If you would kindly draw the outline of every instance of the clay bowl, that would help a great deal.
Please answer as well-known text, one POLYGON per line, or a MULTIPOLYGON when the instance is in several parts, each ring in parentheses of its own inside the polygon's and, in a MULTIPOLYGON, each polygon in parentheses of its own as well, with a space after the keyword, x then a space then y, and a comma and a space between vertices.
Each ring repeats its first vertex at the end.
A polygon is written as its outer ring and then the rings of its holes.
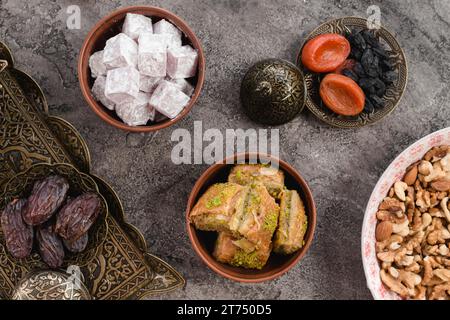
POLYGON ((113 12, 99 21, 88 34, 80 51, 78 65, 78 76, 81 90, 86 101, 91 108, 101 119, 117 128, 128 131, 137 132, 145 132, 156 131, 171 126, 180 120, 189 113, 199 96, 203 85, 205 74, 205 57, 201 43, 192 30, 183 20, 174 14, 163 9, 149 6, 132 6, 125 7, 113 12), (162 19, 165 19, 178 27, 183 33, 183 44, 189 44, 198 51, 199 55, 198 72, 196 77, 188 79, 195 88, 194 92, 189 103, 179 115, 175 118, 153 123, 149 122, 146 126, 138 126, 134 127, 126 125, 117 116, 114 111, 110 111, 94 99, 91 93, 91 88, 95 80, 91 77, 89 65, 89 57, 95 52, 103 49, 107 40, 121 32, 121 28, 127 13, 131 13, 142 14, 152 18, 153 23, 157 22, 162 19))
POLYGON ((272 252, 270 257, 265 267, 261 270, 257 270, 235 267, 216 261, 212 254, 217 236, 217 232, 206 232, 197 230, 189 223, 189 213, 200 197, 211 185, 221 182, 226 182, 233 163, 237 163, 237 159, 246 159, 247 163, 250 156, 248 153, 244 155, 236 155, 221 162, 213 165, 206 170, 197 181, 190 195, 186 210, 186 215, 187 231, 194 250, 208 267, 223 277, 236 281, 246 283, 257 283, 272 280, 280 276, 295 266, 304 256, 308 250, 312 242, 316 223, 316 209, 312 193, 306 182, 296 170, 289 164, 272 156, 259 154, 259 159, 278 161, 280 169, 285 173, 285 185, 290 189, 294 189, 298 191, 305 205, 306 212, 308 216, 308 227, 304 241, 305 245, 298 251, 290 255, 279 255, 272 252))

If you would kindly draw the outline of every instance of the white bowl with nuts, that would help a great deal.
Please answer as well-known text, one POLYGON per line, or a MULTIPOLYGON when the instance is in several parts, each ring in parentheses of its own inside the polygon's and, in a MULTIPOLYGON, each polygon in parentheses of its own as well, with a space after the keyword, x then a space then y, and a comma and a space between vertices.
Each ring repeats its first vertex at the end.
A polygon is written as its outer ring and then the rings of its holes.
POLYGON ((367 205, 362 230, 362 259, 368 287, 375 299, 385 300, 400 299, 415 299, 450 300, 450 294, 450 168, 450 127, 431 134, 419 140, 402 152, 390 165, 378 181, 367 205))

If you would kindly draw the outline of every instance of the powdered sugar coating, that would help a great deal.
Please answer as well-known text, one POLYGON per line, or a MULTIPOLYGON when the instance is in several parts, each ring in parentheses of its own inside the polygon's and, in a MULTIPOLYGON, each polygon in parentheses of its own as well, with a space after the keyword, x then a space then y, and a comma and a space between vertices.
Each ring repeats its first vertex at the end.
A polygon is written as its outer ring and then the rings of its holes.
POLYGON ((140 35, 144 33, 153 33, 153 27, 151 18, 139 14, 127 13, 125 19, 122 30, 123 34, 124 33, 133 40, 137 40, 140 35))
POLYGON ((123 33, 119 33, 119 34, 112 38, 107 40, 103 56, 103 62, 108 70, 122 67, 131 66, 136 67, 137 63, 138 46, 136 42, 123 33))
POLYGON ((110 110, 114 110, 114 102, 107 98, 105 95, 106 77, 104 76, 101 76, 97 77, 91 90, 93 95, 96 100, 103 104, 106 108, 110 110))
POLYGON ((133 67, 129 66, 127 67, 119 68, 108 71, 106 79, 105 92, 105 96, 112 101, 117 104, 121 104, 133 101, 135 97, 136 98, 139 91, 140 77, 139 72, 133 67))
POLYGON ((89 66, 91 71, 91 75, 93 78, 97 78, 99 76, 106 76, 106 74, 107 70, 105 65, 103 62, 103 55, 104 51, 102 50, 96 52, 90 56, 89 61, 89 66))
POLYGON ((167 54, 167 74, 173 79, 178 79, 194 77, 197 73, 198 59, 198 52, 190 46, 186 45, 179 48, 169 48, 167 54))
POLYGON ((150 105, 153 107, 159 112, 171 119, 175 118, 184 108, 188 103, 190 101, 190 97, 183 93, 176 85, 165 80, 162 80, 159 84, 157 88, 153 94, 150 100, 150 105))

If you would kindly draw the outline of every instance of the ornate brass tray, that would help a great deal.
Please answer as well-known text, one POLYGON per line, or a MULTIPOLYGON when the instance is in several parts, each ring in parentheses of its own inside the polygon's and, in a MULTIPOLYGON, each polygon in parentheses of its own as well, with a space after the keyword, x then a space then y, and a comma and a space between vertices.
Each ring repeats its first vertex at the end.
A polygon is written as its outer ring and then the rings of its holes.
POLYGON ((81 283, 74 283, 69 274, 55 271, 33 271, 22 279, 17 286, 12 297, 13 300, 90 300, 91 297, 87 288, 81 283))
MULTIPOLYGON (((74 165, 81 171, 89 174, 90 156, 85 142, 76 130, 64 120, 46 115, 47 103, 38 85, 28 76, 12 68, 13 59, 9 49, 0 41, 0 68, 3 60, 10 64, 0 74, 0 186, 4 186, 10 178, 37 163, 66 163, 74 165), (21 87, 30 89, 26 95, 21 87), (15 76, 22 75, 18 81, 15 76)), ((89 292, 93 299, 138 299, 149 295, 161 293, 173 290, 184 285, 184 280, 180 274, 164 261, 148 253, 145 241, 141 233, 125 221, 122 204, 113 189, 101 178, 91 175, 96 182, 100 192, 107 201, 110 214, 107 218, 108 231, 106 238, 91 262, 81 268, 89 292)), ((0 251, 0 298, 11 298, 19 279, 13 275, 25 275, 30 271, 25 266, 8 263, 0 251)), ((4 249, 1 242, 0 248, 4 249)))
MULTIPOLYGON (((375 123, 391 113, 396 107, 400 101, 406 87, 408 75, 408 71, 406 59, 403 51, 394 36, 386 28, 382 27, 375 31, 380 40, 386 47, 389 55, 394 62, 398 77, 397 81, 388 87, 385 94, 382 98, 384 102, 384 107, 375 110, 374 112, 368 113, 364 111, 360 115, 352 117, 338 115, 331 111, 323 104, 318 92, 320 76, 309 71, 301 65, 301 49, 297 57, 297 65, 303 69, 307 88, 307 93, 306 106, 313 114, 321 120, 331 125, 342 128, 356 128, 375 123)), ((331 33, 345 34, 353 30, 367 29, 367 19, 356 17, 346 17, 326 22, 318 27, 308 35, 302 47, 309 40, 320 34, 331 33)))

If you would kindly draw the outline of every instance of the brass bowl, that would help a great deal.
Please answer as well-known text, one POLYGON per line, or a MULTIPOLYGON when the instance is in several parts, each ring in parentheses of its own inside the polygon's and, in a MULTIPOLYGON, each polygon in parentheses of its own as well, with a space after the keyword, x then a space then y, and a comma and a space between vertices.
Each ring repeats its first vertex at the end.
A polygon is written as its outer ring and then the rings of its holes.
POLYGON ((67 273, 64 273, 51 270, 45 270, 43 271, 34 271, 24 277, 17 285, 11 298, 13 300, 91 300, 91 296, 88 290, 81 281, 81 279, 77 279, 67 273))
POLYGON ((273 125, 280 125, 288 122, 295 118, 304 108, 306 96, 306 87, 304 77, 301 71, 298 67, 287 61, 279 59, 268 59, 259 62, 252 66, 246 74, 242 82, 240 94, 241 102, 247 115, 254 121, 264 124, 273 125))
MULTIPOLYGON (((26 198, 30 194, 35 182, 40 180, 53 174, 59 175, 67 179, 70 186, 68 194, 71 198, 86 192, 94 192, 100 197, 102 204, 102 210, 98 218, 89 231, 89 241, 86 249, 80 253, 71 253, 66 250, 64 261, 62 268, 66 268, 71 265, 85 266, 97 256, 98 250, 101 246, 106 238, 108 230, 106 219, 108 214, 108 206, 104 198, 99 192, 97 185, 91 177, 78 171, 73 165, 63 164, 45 164, 44 163, 34 165, 24 172, 16 175, 7 182, 0 197, 0 211, 11 201, 16 198, 26 198)), ((48 267, 42 259, 35 248, 29 257, 24 259, 17 259, 13 257, 7 252, 1 253, 6 255, 14 264, 25 266, 30 269, 44 269, 48 267)), ((0 229, 0 241, 4 242, 4 236, 0 229)))
POLYGON ((384 107, 373 110, 375 112, 368 113, 364 111, 357 116, 344 116, 334 113, 323 104, 318 91, 320 82, 320 75, 307 70, 301 63, 301 52, 306 42, 320 34, 333 33, 344 35, 352 30, 367 29, 367 20, 359 17, 345 17, 324 23, 318 27, 308 35, 297 57, 297 64, 304 72, 307 89, 306 107, 317 117, 321 120, 333 126, 344 128, 356 128, 375 123, 389 114, 396 108, 402 97, 407 84, 408 72, 406 59, 403 51, 396 39, 388 30, 383 27, 375 31, 381 42, 385 46, 391 58, 395 61, 396 71, 398 75, 398 80, 386 88, 386 92, 382 99, 384 102, 384 107))

